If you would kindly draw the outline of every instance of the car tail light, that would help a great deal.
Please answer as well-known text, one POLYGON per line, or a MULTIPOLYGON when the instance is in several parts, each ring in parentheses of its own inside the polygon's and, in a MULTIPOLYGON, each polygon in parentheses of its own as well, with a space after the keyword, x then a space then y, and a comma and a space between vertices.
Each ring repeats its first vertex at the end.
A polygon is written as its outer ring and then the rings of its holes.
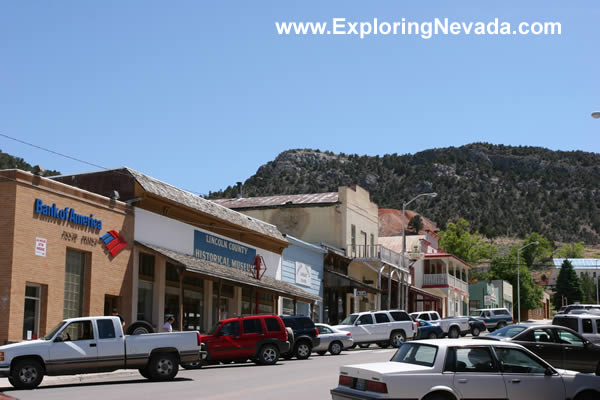
POLYGON ((0 352, 0 361, 4 361, 5 356, 4 353, 5 352, 0 352))
POLYGON ((352 337, 352 335, 349 331, 346 335, 346 336, 351 337, 352 337))
POLYGON ((353 382, 353 378, 349 376, 341 375, 339 377, 339 385, 344 386, 352 387, 353 382))
POLYGON ((386 384, 382 382, 378 382, 369 380, 366 383, 366 390, 369 391, 381 393, 388 393, 386 384))
POLYGON ((317 337, 319 335, 319 331, 318 328, 315 328, 315 333, 317 337))
POLYGON ((197 344, 199 347, 202 343, 201 341, 201 337, 200 333, 197 333, 197 344))

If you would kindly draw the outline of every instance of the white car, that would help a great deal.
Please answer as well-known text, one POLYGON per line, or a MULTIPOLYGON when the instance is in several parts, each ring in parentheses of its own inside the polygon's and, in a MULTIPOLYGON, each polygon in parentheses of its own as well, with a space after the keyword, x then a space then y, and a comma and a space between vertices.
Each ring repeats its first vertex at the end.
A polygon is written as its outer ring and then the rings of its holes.
POLYGON ((0 346, 0 377, 8 377, 9 382, 18 389, 32 389, 38 386, 45 375, 64 375, 114 371, 118 369, 138 369, 141 375, 149 379, 157 381, 171 380, 176 376, 180 364, 199 361, 207 356, 198 332, 186 332, 147 334, 124 336, 120 318, 112 317, 84 317, 63 320, 42 339, 0 346))
POLYGON ((330 391, 334 400, 363 399, 393 399, 454 400, 460 399, 559 400, 585 400, 600 399, 600 376, 572 371, 555 369, 534 354, 518 344, 502 342, 474 341, 470 339, 447 339, 443 340, 427 340, 403 344, 389 362, 343 366, 340 368, 339 385, 330 391))
POLYGON ((324 355, 328 351, 333 355, 339 355, 342 351, 342 350, 353 346, 354 342, 350 332, 339 330, 329 325, 320 323, 316 323, 315 325, 319 332, 320 343, 311 350, 320 355, 324 355))
POLYGON ((381 310, 383 311, 363 312, 350 314, 338 325, 333 327, 339 330, 346 331, 351 333, 354 340, 354 345, 358 345, 362 348, 367 347, 372 343, 377 343, 381 348, 389 347, 390 344, 396 348, 409 338, 413 339, 418 332, 418 326, 405 311, 399 310, 381 310))
POLYGON ((455 317, 441 318, 437 311, 423 311, 419 312, 414 312, 410 314, 411 318, 414 320, 418 319, 428 321, 432 323, 437 324, 441 327, 445 335, 451 338, 457 338, 460 336, 464 336, 471 331, 470 330, 469 317, 460 317, 462 316, 455 317))

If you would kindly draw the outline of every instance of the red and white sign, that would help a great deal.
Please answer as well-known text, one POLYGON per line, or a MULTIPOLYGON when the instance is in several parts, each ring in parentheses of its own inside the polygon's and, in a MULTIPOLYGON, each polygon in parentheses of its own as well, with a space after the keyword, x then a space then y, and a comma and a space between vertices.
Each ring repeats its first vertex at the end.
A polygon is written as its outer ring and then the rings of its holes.
POLYGON ((36 237, 35 251, 35 255, 38 256, 46 257, 47 241, 47 240, 48 239, 36 237))

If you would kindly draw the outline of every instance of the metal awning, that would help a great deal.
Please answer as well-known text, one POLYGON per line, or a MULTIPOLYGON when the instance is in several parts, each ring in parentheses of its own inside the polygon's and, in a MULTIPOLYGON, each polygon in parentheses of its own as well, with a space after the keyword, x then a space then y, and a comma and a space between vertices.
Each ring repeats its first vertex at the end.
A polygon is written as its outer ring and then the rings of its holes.
POLYGON ((382 293, 382 290, 381 290, 369 285, 350 277, 349 276, 342 273, 331 270, 332 269, 325 268, 325 273, 331 274, 337 277, 341 278, 350 282, 352 287, 353 286, 359 287, 363 288, 372 293, 382 293))
POLYGON ((177 252, 154 245, 137 241, 135 243, 151 251, 167 258, 176 264, 183 266, 185 270, 191 272, 215 279, 222 279, 226 281, 233 282, 245 286, 251 286, 263 290, 268 291, 281 296, 310 302, 321 301, 321 297, 305 291, 289 283, 278 280, 265 276, 260 280, 250 275, 249 272, 203 260, 189 255, 177 252))

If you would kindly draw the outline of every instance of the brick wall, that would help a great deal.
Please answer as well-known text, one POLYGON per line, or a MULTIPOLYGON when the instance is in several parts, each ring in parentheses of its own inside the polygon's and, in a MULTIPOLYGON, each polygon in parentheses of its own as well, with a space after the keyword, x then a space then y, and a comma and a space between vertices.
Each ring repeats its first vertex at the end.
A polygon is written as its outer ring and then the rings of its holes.
MULTIPOLYGON (((12 263, 6 263, 0 258, 0 278, 10 274, 10 279, 0 279, 0 292, 9 291, 10 304, 8 312, 8 324, 0 324, 0 342, 22 340, 25 287, 27 283, 42 284, 42 301, 40 313, 40 336, 63 319, 65 280, 65 269, 67 248, 84 252, 86 256, 83 310, 85 315, 103 315, 105 295, 120 296, 119 311, 127 320, 131 321, 132 262, 133 232, 133 214, 125 204, 53 181, 19 171, 14 173, 19 183, 11 182, 0 188, 1 221, 14 217, 14 238, 0 236, 0 246, 6 241, 13 252, 12 263), (79 215, 91 215, 102 220, 102 230, 97 230, 35 213, 34 204, 36 197, 48 205, 56 204, 57 208, 72 207, 79 215), (108 230, 116 230, 129 243, 114 259, 106 250, 103 242, 99 238, 108 230), (37 236, 47 240, 46 257, 36 256, 34 247, 37 236), (3 190, 6 186, 14 192, 12 199, 5 195, 11 190, 3 190), (91 239, 87 242, 84 237, 91 239)), ((6 253, 0 248, 0 257, 6 253)), ((0 171, 0 177, 8 171, 0 171)))

